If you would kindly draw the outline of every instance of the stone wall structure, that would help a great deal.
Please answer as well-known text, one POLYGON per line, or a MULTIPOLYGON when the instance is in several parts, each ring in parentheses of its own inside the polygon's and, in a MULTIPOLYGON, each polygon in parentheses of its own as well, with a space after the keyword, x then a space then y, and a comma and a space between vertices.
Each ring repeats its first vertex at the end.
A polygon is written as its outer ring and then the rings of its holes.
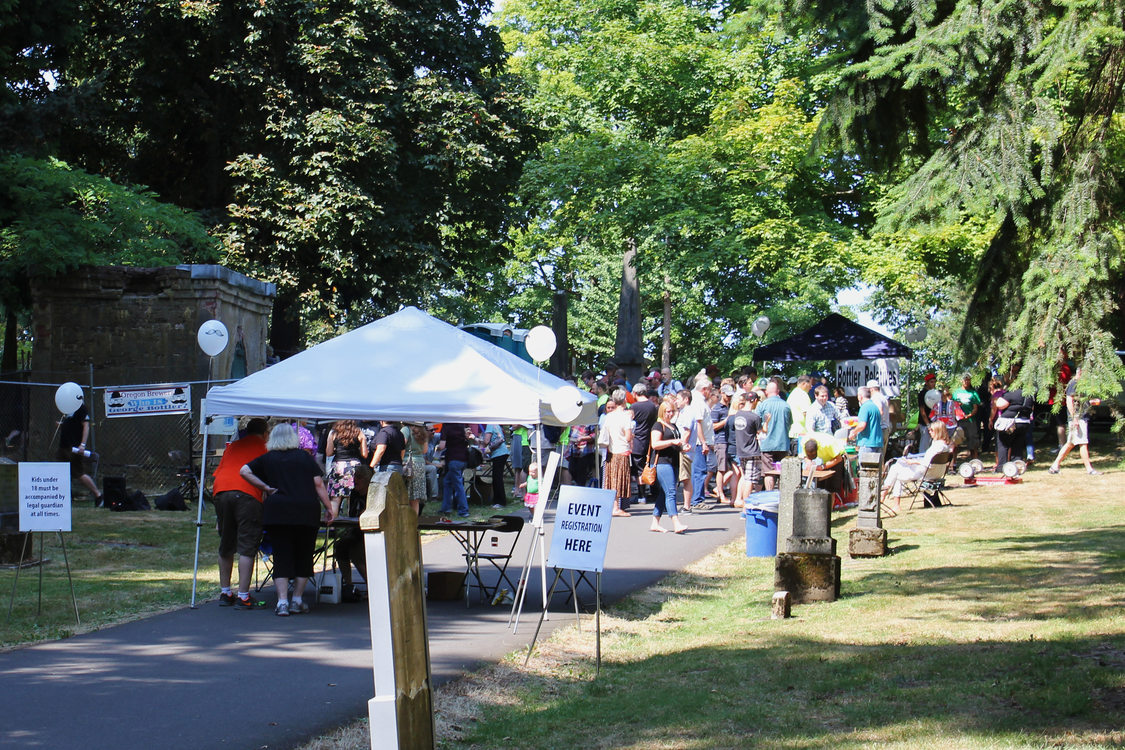
POLYGON ((55 278, 34 280, 31 286, 34 336, 30 381, 45 385, 32 389, 28 400, 29 460, 53 460, 56 438, 51 437, 60 416, 53 402, 55 384, 73 380, 84 388, 95 434, 94 447, 101 457, 102 473, 119 474, 153 463, 168 463, 168 450, 186 448, 197 429, 199 401, 205 394, 207 380, 223 382, 231 377, 233 365, 249 374, 264 367, 275 286, 215 265, 185 265, 159 268, 88 267, 55 278), (103 389, 109 386, 139 386, 191 382, 193 424, 183 416, 152 416, 105 419, 103 389), (213 370, 209 373, 209 358, 200 350, 195 337, 200 324, 214 318, 225 323, 231 338, 226 350, 214 359, 213 370), (128 430, 128 439, 113 433, 128 430), (242 347, 236 347, 241 330, 242 347))

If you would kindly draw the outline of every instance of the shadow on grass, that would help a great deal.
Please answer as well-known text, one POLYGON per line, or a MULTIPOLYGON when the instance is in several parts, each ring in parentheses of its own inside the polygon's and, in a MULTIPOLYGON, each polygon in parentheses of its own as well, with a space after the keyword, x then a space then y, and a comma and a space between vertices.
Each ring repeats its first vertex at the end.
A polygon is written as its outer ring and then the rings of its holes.
POLYGON ((810 638, 792 638, 775 628, 771 634, 747 634, 755 646, 705 647, 604 666, 595 681, 591 663, 572 668, 569 679, 532 676, 520 705, 490 706, 483 720, 464 740, 479 747, 668 747, 721 748, 775 746, 790 748, 832 747, 846 740, 867 746, 888 739, 923 746, 936 738, 979 737, 986 744, 1003 735, 1037 747, 1036 737, 1078 732, 1117 744, 1122 742, 1120 668, 1125 662, 1125 637, 1096 637, 1059 641, 983 641, 967 644, 859 646, 810 638))
MULTIPOLYGON (((991 562, 985 565, 969 556, 960 565, 944 565, 913 569, 854 571, 852 580, 844 579, 843 596, 859 596, 893 590, 898 594, 924 597, 940 605, 941 600, 977 601, 966 609, 967 619, 1003 620, 1060 618, 1081 621, 1103 616, 1103 606, 1125 606, 1125 586, 1115 584, 1125 583, 1125 525, 1108 528, 1002 537, 989 541, 981 554, 991 562), (1099 601, 1091 594, 1094 587, 1102 587, 1105 595, 1099 601)), ((909 549, 911 545, 893 545, 896 553, 909 549)))

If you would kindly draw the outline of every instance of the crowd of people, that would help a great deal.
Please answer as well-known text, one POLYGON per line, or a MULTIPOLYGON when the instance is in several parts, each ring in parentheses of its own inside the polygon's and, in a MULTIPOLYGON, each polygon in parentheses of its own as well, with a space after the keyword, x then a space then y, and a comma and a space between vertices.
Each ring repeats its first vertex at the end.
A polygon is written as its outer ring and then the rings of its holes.
MULTIPOLYGON (((651 504, 651 531, 681 534, 689 529, 682 517, 715 504, 743 507, 755 492, 773 489, 782 458, 803 457, 805 469, 828 471, 819 484, 846 504, 852 485, 846 457, 851 450, 885 453, 893 424, 892 405, 875 379, 858 389, 855 402, 816 375, 761 377, 750 367, 723 379, 703 370, 684 384, 665 367, 632 384, 622 370, 611 365, 601 377, 586 371, 577 385, 596 395, 598 422, 559 428, 545 425, 359 423, 342 419, 314 433, 302 422, 276 424, 271 431, 265 419, 250 419, 239 439, 229 444, 214 475, 214 495, 218 514, 221 605, 246 609, 260 606, 247 588, 264 530, 273 547, 278 616, 308 611, 302 595, 310 575, 317 528, 343 514, 357 518, 364 510, 367 487, 375 472, 401 473, 414 512, 439 499, 442 516, 470 516, 466 482, 486 478, 484 493, 498 510, 514 498, 531 513, 541 500, 539 471, 549 453, 556 450, 561 458, 556 483, 603 487, 614 492, 613 515, 627 516, 635 504, 651 504), (237 591, 231 589, 236 554, 239 574, 237 591)), ((995 440, 996 470, 1015 457, 1034 461, 1032 429, 1035 400, 995 377, 976 388, 967 374, 957 389, 939 386, 936 375, 928 373, 917 397, 917 431, 908 438, 904 456, 886 470, 882 498, 898 501, 904 482, 919 479, 935 455, 946 451, 974 459, 995 440)), ((1086 470, 1095 475, 1087 449, 1089 409, 1099 401, 1079 396, 1080 370, 1064 379, 1066 406, 1058 423, 1059 452, 1049 471, 1056 474, 1071 449, 1078 446, 1086 470)), ((353 563, 364 574, 362 534, 349 528, 336 539, 336 554, 344 574, 344 599, 359 599, 350 578, 353 563)), ((80 414, 64 441, 82 447, 80 414)))

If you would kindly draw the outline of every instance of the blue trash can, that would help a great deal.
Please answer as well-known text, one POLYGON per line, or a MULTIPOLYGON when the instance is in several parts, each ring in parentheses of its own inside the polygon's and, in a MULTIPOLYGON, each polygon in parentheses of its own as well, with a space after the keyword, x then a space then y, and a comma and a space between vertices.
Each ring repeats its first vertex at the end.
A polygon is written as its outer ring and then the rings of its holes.
POLYGON ((746 500, 746 507, 743 514, 746 520, 746 556, 751 557, 774 557, 777 553, 778 515, 779 495, 778 491, 752 493, 746 500))

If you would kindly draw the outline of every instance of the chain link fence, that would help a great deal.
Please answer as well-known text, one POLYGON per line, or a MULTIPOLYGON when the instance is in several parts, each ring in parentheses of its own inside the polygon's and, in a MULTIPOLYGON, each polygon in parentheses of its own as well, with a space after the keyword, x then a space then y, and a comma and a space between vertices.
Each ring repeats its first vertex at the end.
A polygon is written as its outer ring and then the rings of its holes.
MULTIPOLYGON (((98 456, 86 465, 99 487, 104 487, 104 477, 123 477, 129 490, 140 490, 151 498, 177 487, 184 489, 186 498, 192 500, 199 476, 202 439, 199 429, 200 401, 208 386, 206 381, 167 383, 96 383, 92 376, 89 383, 80 383, 90 417, 90 433, 86 446, 98 456), (187 410, 181 413, 131 413, 111 417, 112 412, 128 412, 122 397, 137 391, 182 388, 182 401, 177 395, 177 404, 187 410)), ((58 460, 59 425, 63 416, 55 404, 55 393, 63 382, 32 382, 28 372, 6 373, 0 381, 0 455, 12 462, 58 460)), ((76 482, 72 490, 78 498, 84 490, 76 482)), ((231 381, 209 381, 212 386, 231 381)))

